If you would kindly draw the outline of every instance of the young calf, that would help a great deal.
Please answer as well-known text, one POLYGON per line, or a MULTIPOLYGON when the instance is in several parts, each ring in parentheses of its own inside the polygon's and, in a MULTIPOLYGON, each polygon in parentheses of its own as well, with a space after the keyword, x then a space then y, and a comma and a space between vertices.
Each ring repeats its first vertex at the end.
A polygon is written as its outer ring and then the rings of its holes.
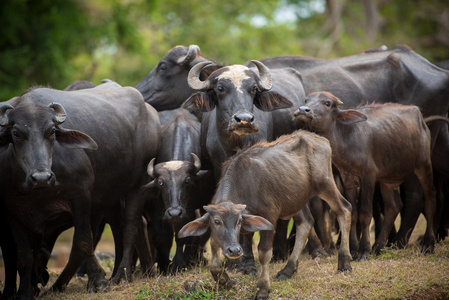
POLYGON ((256 299, 267 298, 270 285, 268 266, 272 253, 274 231, 273 225, 279 219, 294 218, 297 232, 293 251, 285 267, 275 276, 279 280, 290 278, 297 269, 299 255, 303 248, 314 221, 307 204, 311 197, 317 196, 326 201, 337 215, 342 234, 341 246, 338 258, 338 271, 350 271, 349 232, 351 217, 351 205, 339 192, 333 179, 331 164, 331 149, 328 140, 307 131, 300 130, 288 135, 283 136, 273 142, 260 142, 237 153, 223 166, 223 175, 211 205, 205 206, 206 214, 184 226, 179 233, 179 238, 204 234, 210 226, 212 255, 210 272, 218 283, 227 286, 231 281, 221 266, 219 258, 220 247, 224 256, 235 259, 244 254, 238 241, 241 228, 248 232, 260 231, 260 242, 258 246, 259 260, 262 266, 256 299))
POLYGON ((418 107, 391 103, 366 105, 355 109, 342 110, 338 107, 343 104, 337 97, 327 92, 318 92, 307 95, 306 104, 298 109, 295 113, 296 117, 306 122, 311 130, 329 139, 332 149, 332 161, 341 174, 346 196, 352 205, 351 252, 354 256, 358 252, 359 258, 365 259, 371 251, 369 226, 373 215, 373 195, 376 182, 380 185, 385 211, 385 216, 380 233, 373 247, 374 252, 379 252, 385 245, 389 233, 402 206, 402 202, 396 196, 394 191, 408 175, 415 173, 422 185, 425 197, 425 205, 424 214, 427 220, 427 227, 423 244, 425 252, 433 252, 435 239, 433 228, 433 221, 435 210, 435 189, 433 183, 432 167, 431 162, 430 133, 418 107), (361 238, 359 246, 356 232, 357 216, 361 226, 361 238), (357 187, 360 187, 360 198, 357 211, 357 187))

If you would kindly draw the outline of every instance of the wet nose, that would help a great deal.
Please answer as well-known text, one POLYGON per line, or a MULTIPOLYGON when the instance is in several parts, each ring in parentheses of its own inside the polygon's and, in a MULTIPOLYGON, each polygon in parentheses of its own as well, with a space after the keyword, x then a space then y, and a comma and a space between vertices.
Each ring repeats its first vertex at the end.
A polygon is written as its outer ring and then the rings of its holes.
POLYGON ((311 110, 309 107, 305 106, 300 106, 298 110, 296 110, 294 114, 295 116, 303 114, 308 114, 312 111, 311 110))
POLYGON ((167 215, 171 218, 180 218, 182 214, 182 209, 178 207, 174 208, 169 208, 167 211, 167 215))
POLYGON ((53 178, 53 176, 51 172, 36 172, 31 175, 31 179, 33 183, 34 187, 45 187, 49 186, 53 178))
POLYGON ((234 118, 237 124, 253 124, 255 119, 254 115, 250 113, 241 113, 234 115, 234 118))
POLYGON ((237 258, 241 256, 243 254, 242 249, 240 246, 236 245, 237 246, 231 246, 226 249, 225 257, 226 256, 227 256, 231 258, 237 258))

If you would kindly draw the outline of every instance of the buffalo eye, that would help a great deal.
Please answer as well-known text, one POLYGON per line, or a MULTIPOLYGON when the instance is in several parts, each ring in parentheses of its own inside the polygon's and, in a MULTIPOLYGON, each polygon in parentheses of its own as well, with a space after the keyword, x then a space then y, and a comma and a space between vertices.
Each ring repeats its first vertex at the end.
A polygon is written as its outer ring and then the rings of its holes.
POLYGON ((223 86, 219 85, 216 87, 216 90, 221 93, 225 91, 223 90, 225 90, 223 86))
POLYGON ((329 107, 331 106, 331 102, 330 101, 326 101, 325 104, 328 108, 329 107))
POLYGON ((191 182, 191 178, 190 177, 186 177, 185 182, 187 184, 189 184, 191 182))
POLYGON ((20 135, 18 131, 17 130, 13 130, 12 133, 12 135, 16 138, 20 138, 20 135))
POLYGON ((214 224, 216 225, 220 225, 221 223, 219 219, 214 219, 214 224))
POLYGON ((54 128, 52 128, 51 132, 50 130, 50 135, 51 137, 55 136, 56 132, 56 129, 54 128))
POLYGON ((256 85, 252 87, 251 92, 253 94, 255 94, 258 90, 257 86, 256 85))
POLYGON ((164 186, 164 182, 163 181, 159 179, 157 182, 157 185, 160 187, 164 186))
POLYGON ((159 70, 163 71, 167 70, 167 66, 165 64, 161 64, 159 67, 159 70))

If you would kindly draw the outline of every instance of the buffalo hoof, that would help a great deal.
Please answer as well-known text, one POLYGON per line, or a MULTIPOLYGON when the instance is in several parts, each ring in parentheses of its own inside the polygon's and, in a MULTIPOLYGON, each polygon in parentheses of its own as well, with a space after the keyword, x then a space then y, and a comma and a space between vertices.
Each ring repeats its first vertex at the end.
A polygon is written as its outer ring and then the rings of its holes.
POLYGON ((90 279, 88 280, 87 289, 89 293, 100 293, 107 292, 108 290, 109 285, 109 281, 104 278, 96 278, 94 279, 90 279))
POLYGON ((326 258, 331 256, 331 254, 329 253, 321 247, 318 247, 313 250, 311 254, 312 259, 319 258, 326 258))
POLYGON ((339 255, 338 258, 338 271, 339 273, 344 272, 351 272, 352 270, 351 263, 350 265, 351 258, 347 255, 339 255))
POLYGON ((434 239, 426 238, 424 235, 423 237, 420 241, 421 249, 422 253, 426 255, 433 254, 434 252, 435 245, 435 241, 434 239))
POLYGON ((276 280, 278 281, 282 281, 290 279, 293 276, 291 275, 282 273, 282 271, 280 271, 275 277, 276 280))
POLYGON ((255 295, 253 299, 258 300, 263 300, 268 299, 268 297, 269 291, 264 289, 258 289, 258 290, 255 295))
POLYGON ((243 275, 256 275, 257 273, 257 268, 254 266, 240 266, 237 268, 237 272, 243 275))

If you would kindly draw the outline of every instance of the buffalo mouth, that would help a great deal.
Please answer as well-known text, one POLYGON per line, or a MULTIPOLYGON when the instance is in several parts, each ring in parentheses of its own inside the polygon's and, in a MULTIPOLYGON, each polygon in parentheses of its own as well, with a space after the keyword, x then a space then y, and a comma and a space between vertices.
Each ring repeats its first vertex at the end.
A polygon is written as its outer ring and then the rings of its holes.
POLYGON ((230 132, 234 133, 240 136, 244 136, 258 131, 258 126, 254 124, 244 124, 246 125, 238 124, 232 124, 230 128, 230 132))
POLYGON ((296 110, 294 114, 294 117, 298 120, 306 122, 310 122, 313 118, 312 114, 305 112, 301 110, 296 110))

